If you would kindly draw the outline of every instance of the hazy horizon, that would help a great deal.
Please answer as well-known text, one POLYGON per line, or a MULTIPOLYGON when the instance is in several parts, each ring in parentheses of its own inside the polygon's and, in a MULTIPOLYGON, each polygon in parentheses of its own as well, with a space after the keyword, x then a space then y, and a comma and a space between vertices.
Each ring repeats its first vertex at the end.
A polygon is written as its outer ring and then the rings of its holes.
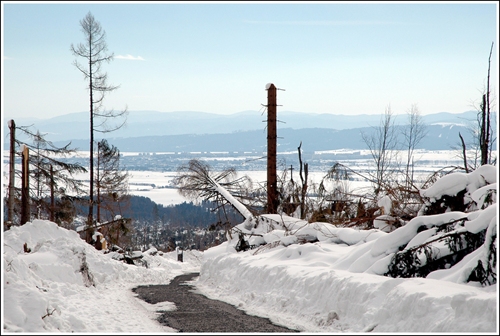
MULTIPOLYGON (((262 113, 262 111, 254 110, 244 110, 238 111, 231 113, 221 113, 205 111, 178 110, 174 111, 145 110, 130 110, 129 113, 139 113, 143 112, 167 114, 172 113, 200 113, 207 114, 224 116, 228 116, 246 113, 262 113)), ((3 114, 3 122, 13 119, 26 120, 30 119, 37 120, 47 120, 55 118, 69 115, 78 114, 89 113, 89 111, 80 111, 78 112, 70 112, 61 114, 56 116, 48 117, 40 116, 20 117, 8 115, 7 112, 3 114)), ((343 113, 324 113, 310 112, 286 110, 280 111, 279 109, 276 113, 301 113, 313 115, 324 115, 353 116, 351 117, 358 116, 367 115, 374 116, 383 115, 384 112, 370 114, 366 113, 349 114, 343 113)), ((470 109, 459 112, 452 112, 446 111, 430 112, 425 114, 421 113, 421 116, 437 114, 442 113, 461 114, 477 110, 473 109, 470 109)), ((399 113, 392 113, 396 116, 399 115, 405 115, 406 111, 399 113)))

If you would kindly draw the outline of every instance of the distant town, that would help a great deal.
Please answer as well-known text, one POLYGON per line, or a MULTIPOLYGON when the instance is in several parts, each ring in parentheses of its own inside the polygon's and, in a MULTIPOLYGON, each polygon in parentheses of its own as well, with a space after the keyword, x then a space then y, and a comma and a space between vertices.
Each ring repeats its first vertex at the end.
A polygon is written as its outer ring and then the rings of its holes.
MULTIPOLYGON (((132 171, 144 171, 173 172, 177 171, 178 167, 192 159, 197 159, 207 162, 214 171, 220 171, 231 167, 243 171, 265 171, 267 162, 266 157, 266 152, 162 152, 121 152, 121 164, 124 169, 132 171)), ((368 150, 335 150, 333 151, 320 151, 302 152, 301 156, 303 163, 307 163, 311 172, 325 172, 337 162, 350 166, 354 165, 361 169, 364 165, 367 169, 373 166, 372 157, 368 150)), ((457 151, 451 150, 430 151, 422 150, 416 152, 414 162, 415 166, 424 171, 434 171, 436 167, 441 167, 449 165, 458 165, 462 163, 457 151)), ((277 158, 278 166, 283 169, 291 166, 295 168, 299 167, 298 151, 278 153, 277 158)), ((72 163, 78 162, 85 166, 87 158, 82 154, 77 156, 63 159, 64 161, 72 163)))

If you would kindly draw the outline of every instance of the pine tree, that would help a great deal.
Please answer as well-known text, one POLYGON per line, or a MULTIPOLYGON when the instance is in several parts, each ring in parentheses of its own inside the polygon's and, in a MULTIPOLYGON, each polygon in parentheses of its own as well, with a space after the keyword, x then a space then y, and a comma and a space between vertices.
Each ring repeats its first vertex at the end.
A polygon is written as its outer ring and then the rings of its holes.
POLYGON ((98 143, 97 163, 95 175, 96 177, 94 182, 96 186, 97 194, 97 221, 100 222, 102 213, 101 210, 106 210, 106 212, 114 218, 115 215, 121 214, 120 203, 125 200, 128 193, 128 184, 129 174, 120 165, 120 153, 117 147, 109 144, 105 138, 98 143))
POLYGON ((29 161, 30 168, 29 172, 31 184, 30 189, 30 195, 31 203, 37 208, 31 211, 35 218, 40 219, 48 219, 68 228, 76 212, 74 203, 80 200, 80 195, 84 194, 83 185, 75 176, 75 174, 88 172, 85 168, 77 163, 66 163, 58 158, 63 158, 74 154, 76 150, 69 147, 71 142, 62 147, 57 147, 51 142, 45 139, 45 135, 37 131, 31 131, 29 127, 23 126, 15 127, 31 139, 31 143, 15 139, 16 147, 26 146, 30 150, 29 161))

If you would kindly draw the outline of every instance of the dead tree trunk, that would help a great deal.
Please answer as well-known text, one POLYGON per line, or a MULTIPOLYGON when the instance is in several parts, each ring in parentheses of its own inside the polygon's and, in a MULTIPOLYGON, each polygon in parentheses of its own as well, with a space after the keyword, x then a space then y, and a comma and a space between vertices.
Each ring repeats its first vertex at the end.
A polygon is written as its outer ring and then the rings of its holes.
POLYGON ((101 166, 100 157, 101 153, 100 152, 99 145, 98 143, 97 162, 97 169, 96 173, 97 177, 96 181, 97 197, 96 201, 97 205, 97 223, 100 223, 101 219, 100 218, 100 212, 101 208, 100 199, 101 199, 100 192, 101 185, 100 176, 100 172, 101 166))
POLYGON ((308 179, 308 165, 307 163, 303 164, 301 156, 301 148, 302 142, 301 142, 298 148, 299 164, 300 170, 299 174, 301 181, 302 186, 301 187, 300 211, 301 213, 300 212, 301 219, 304 219, 306 210, 305 201, 308 185, 307 183, 308 179), (305 177, 304 179, 303 172, 303 168, 304 170, 305 177))
POLYGON ((22 153, 22 180, 21 205, 22 203, 21 210, 21 220, 20 224, 23 225, 30 220, 29 189, 29 150, 27 146, 24 146, 22 153))
POLYGON ((10 152, 9 171, 8 204, 8 208, 7 229, 13 224, 14 213, 14 209, 15 175, 15 128, 16 128, 14 120, 10 120, 9 124, 10 132, 10 152))
POLYGON ((55 213, 54 215, 55 209, 55 204, 54 185, 54 172, 53 167, 54 166, 50 165, 50 193, 51 197, 50 216, 50 221, 55 222, 55 213))
POLYGON ((468 165, 467 163, 466 146, 463 138, 459 131, 459 136, 461 141, 462 147, 463 158, 464 164, 464 168, 467 174, 468 173, 469 173, 468 165))
POLYGON ((481 165, 489 164, 491 126, 490 123, 490 84, 489 86, 490 78, 491 56, 492 55, 493 43, 492 44, 488 62, 488 66, 487 83, 486 92, 487 93, 483 94, 481 108, 480 134, 481 165))
POLYGON ((268 88, 268 101, 267 108, 268 112, 267 127, 268 128, 267 143, 268 150, 267 157, 267 212, 272 214, 277 213, 278 204, 277 189, 276 159, 277 151, 277 114, 276 109, 277 105, 276 96, 276 88, 273 83, 268 88))

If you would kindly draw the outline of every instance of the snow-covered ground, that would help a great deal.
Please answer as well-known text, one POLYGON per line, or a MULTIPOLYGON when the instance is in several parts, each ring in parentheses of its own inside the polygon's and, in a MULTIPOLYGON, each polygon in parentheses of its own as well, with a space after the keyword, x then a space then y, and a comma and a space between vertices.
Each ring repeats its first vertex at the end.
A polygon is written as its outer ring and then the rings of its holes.
MULTIPOLYGON (((443 195, 455 196, 465 189, 464 202, 469 205, 467 212, 451 211, 433 215, 419 215, 398 228, 361 230, 317 222, 311 223, 292 217, 276 215, 247 216, 244 222, 237 225, 228 241, 204 251, 184 251, 184 262, 177 261, 177 252, 161 254, 153 246, 143 254, 149 267, 130 265, 115 259, 116 253, 105 253, 84 242, 76 232, 65 229, 45 220, 36 220, 3 232, 2 239, 2 311, 3 333, 168 333, 176 331, 156 323, 157 310, 176 309, 171 303, 148 304, 134 296, 131 289, 140 285, 165 284, 179 274, 200 271, 200 277, 192 282, 199 291, 211 298, 226 301, 252 314, 270 318, 274 322, 306 332, 336 333, 392 332, 473 333, 498 334, 497 234, 498 220, 496 199, 498 170, 495 166, 485 165, 470 173, 454 173, 440 179, 420 194, 432 201, 440 200, 443 195), (451 248, 442 238, 451 233, 465 233, 485 232, 484 243, 456 264, 432 271, 424 278, 394 278, 385 276, 394 254, 423 245, 434 248, 441 257, 451 254, 451 248), (494 285, 482 285, 468 277, 481 260, 485 268, 494 263, 494 285), (246 233, 250 244, 258 247, 242 252, 236 252, 239 231, 246 233), (495 246, 495 259, 491 258, 491 246, 495 246)), ((425 264, 430 256, 417 254, 417 264, 425 264)), ((391 208, 386 199, 382 198, 378 205, 391 208)), ((226 196, 238 207, 237 200, 226 196)))
POLYGON ((130 265, 112 258, 114 253, 105 254, 83 241, 75 231, 66 230, 49 221, 36 220, 19 227, 14 227, 4 233, 3 242, 2 277, 3 281, 2 294, 2 309, 3 333, 37 332, 88 333, 148 333, 173 332, 173 329, 160 325, 155 319, 157 310, 172 309, 172 304, 168 303, 149 304, 137 298, 131 289, 139 285, 150 284, 165 284, 179 274, 199 271, 202 253, 198 251, 184 251, 184 262, 178 262, 176 252, 153 256, 148 253, 156 249, 144 251, 144 259, 148 262, 149 267, 130 265), (24 243, 31 252, 24 252, 24 243))
POLYGON ((154 248, 144 252, 149 267, 130 265, 112 258, 113 254, 96 250, 81 239, 76 232, 64 229, 48 221, 36 220, 19 227, 14 227, 4 232, 2 268, 2 311, 3 333, 45 332, 80 333, 162 333, 176 331, 162 326, 155 321, 155 310, 175 309, 168 302, 151 305, 135 297, 131 289, 137 285, 166 284, 177 275, 201 270, 201 277, 194 283, 204 295, 231 303, 251 314, 268 317, 274 322, 309 332, 466 332, 498 333, 498 286, 481 287, 456 283, 440 279, 402 279, 346 270, 346 257, 360 254, 383 233, 362 234, 354 231, 346 232, 343 239, 369 243, 349 246, 326 241, 305 244, 277 245, 273 248, 252 250, 237 253, 225 243, 204 252, 184 251, 184 262, 178 262, 176 252, 152 255, 154 248), (31 250, 24 253, 24 243, 31 250))

